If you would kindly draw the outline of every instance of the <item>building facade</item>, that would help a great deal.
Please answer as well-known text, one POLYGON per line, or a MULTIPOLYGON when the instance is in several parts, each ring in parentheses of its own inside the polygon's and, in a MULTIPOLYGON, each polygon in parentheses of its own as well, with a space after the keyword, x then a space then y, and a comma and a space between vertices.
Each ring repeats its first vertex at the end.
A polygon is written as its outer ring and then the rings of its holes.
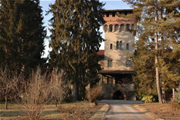
POLYGON ((105 35, 105 49, 98 52, 99 55, 103 55, 104 59, 100 61, 100 62, 102 69, 99 73, 101 78, 101 82, 103 87, 103 97, 106 99, 111 99, 132 100, 136 100, 135 94, 134 91, 134 85, 132 80, 132 76, 134 72, 132 68, 130 67, 132 63, 130 57, 128 56, 135 53, 133 45, 134 41, 134 37, 131 31, 132 30, 134 29, 134 19, 129 17, 123 17, 132 14, 132 9, 119 9, 117 10, 106 10, 103 12, 104 18, 106 22, 103 26, 104 31, 105 35), (118 15, 116 14, 119 13, 118 15))

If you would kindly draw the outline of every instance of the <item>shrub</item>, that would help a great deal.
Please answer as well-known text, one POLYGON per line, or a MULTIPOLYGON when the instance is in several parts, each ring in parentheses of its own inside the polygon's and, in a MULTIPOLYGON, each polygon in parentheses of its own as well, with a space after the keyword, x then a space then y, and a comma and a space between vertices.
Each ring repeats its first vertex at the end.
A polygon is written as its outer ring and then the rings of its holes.
POLYGON ((24 88, 22 91, 22 87, 19 91, 20 92, 19 95, 21 96, 21 100, 20 102, 23 106, 27 112, 27 119, 32 120, 39 120, 41 116, 45 106, 48 103, 55 101, 55 102, 57 106, 57 102, 59 102, 63 100, 63 94, 65 94, 62 85, 63 87, 62 82, 60 77, 61 76, 56 74, 51 76, 51 80, 47 79, 47 75, 45 74, 42 75, 41 72, 40 68, 38 68, 37 71, 32 73, 32 75, 28 81, 24 81, 24 88))
POLYGON ((175 100, 180 106, 180 85, 177 89, 176 87, 175 96, 175 100))
POLYGON ((141 100, 146 103, 150 103, 155 102, 155 97, 152 95, 143 95, 143 98, 141 100))
POLYGON ((9 68, 5 67, 4 69, 2 68, 0 68, 0 97, 2 96, 4 98, 5 102, 5 109, 9 108, 8 107, 8 100, 12 100, 16 98, 17 97, 16 95, 18 84, 18 80, 20 80, 21 76, 17 76, 16 72, 14 72, 12 73, 9 68))
POLYGON ((89 89, 89 91, 88 95, 89 93, 88 98, 90 103, 94 103, 97 104, 97 102, 96 102, 102 95, 102 86, 98 85, 97 86, 93 86, 95 87, 89 89))

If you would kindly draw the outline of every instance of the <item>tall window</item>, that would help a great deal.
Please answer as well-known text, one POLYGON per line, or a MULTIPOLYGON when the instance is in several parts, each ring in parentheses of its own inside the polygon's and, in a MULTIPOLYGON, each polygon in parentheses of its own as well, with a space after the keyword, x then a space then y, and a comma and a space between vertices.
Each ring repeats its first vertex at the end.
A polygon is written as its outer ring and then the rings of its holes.
POLYGON ((120 32, 123 31, 124 31, 124 24, 121 24, 120 27, 120 32))
POLYGON ((112 49, 112 44, 110 44, 110 49, 112 49))
POLYGON ((108 60, 108 67, 112 67, 112 60, 108 60))
POLYGON ((119 49, 119 41, 117 41, 116 44, 116 49, 119 49))
POLYGON ((112 32, 113 28, 113 26, 111 24, 109 27, 109 32, 112 32))
POLYGON ((116 23, 115 28, 115 32, 118 31, 119 24, 118 26, 116 23))
POLYGON ((104 32, 107 32, 107 25, 105 25, 104 28, 104 32))
POLYGON ((126 46, 126 50, 129 50, 129 44, 127 42, 126 46))
POLYGON ((126 24, 126 31, 129 31, 130 29, 130 25, 128 24, 126 24))
POLYGON ((121 44, 119 46, 121 47, 118 49, 122 49, 122 42, 121 40, 119 44, 121 44))

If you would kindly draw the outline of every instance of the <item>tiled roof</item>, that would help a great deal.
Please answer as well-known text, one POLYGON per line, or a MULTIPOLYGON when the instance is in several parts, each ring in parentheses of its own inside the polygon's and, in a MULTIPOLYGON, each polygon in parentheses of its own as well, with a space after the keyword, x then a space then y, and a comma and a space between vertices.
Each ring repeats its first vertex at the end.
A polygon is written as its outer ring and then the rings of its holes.
POLYGON ((104 55, 104 50, 100 50, 96 53, 99 55, 105 56, 104 55))
POLYGON ((99 73, 102 74, 133 74, 134 72, 134 70, 100 70, 99 73))
POLYGON ((111 9, 109 10, 104 10, 104 12, 114 12, 127 11, 133 11, 133 9, 111 9))

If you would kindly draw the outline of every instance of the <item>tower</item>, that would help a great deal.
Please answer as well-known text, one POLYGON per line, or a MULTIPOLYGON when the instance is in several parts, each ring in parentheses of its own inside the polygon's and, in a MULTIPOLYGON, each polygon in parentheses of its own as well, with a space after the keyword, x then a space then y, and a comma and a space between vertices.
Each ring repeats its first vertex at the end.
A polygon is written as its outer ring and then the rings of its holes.
POLYGON ((134 42, 134 37, 132 33, 133 32, 129 32, 134 29, 134 18, 124 17, 120 17, 116 14, 118 13, 122 16, 125 16, 129 14, 132 14, 132 9, 120 9, 116 10, 106 10, 103 12, 104 18, 104 20, 107 22, 103 25, 103 29, 105 34, 105 42, 104 59, 103 61, 104 65, 103 69, 99 72, 102 76, 101 80, 103 84, 104 88, 104 92, 105 91, 110 88, 114 89, 110 93, 106 92, 104 96, 106 97, 104 98, 129 99, 133 100, 135 99, 134 90, 134 86, 132 80, 133 69, 130 67, 132 63, 131 64, 131 60, 129 56, 130 54, 134 54, 134 47, 132 46, 134 42), (124 92, 127 91, 132 94, 128 95, 124 92))

